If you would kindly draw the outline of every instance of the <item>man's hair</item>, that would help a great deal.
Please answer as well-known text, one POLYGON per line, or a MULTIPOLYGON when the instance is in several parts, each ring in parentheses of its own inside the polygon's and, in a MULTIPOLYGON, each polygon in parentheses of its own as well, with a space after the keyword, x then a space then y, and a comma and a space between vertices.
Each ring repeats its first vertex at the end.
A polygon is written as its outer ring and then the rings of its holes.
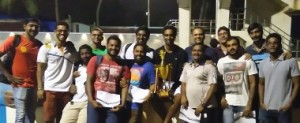
POLYGON ((35 18, 26 18, 28 19, 24 19, 23 22, 24 25, 28 24, 30 22, 34 22, 38 24, 40 24, 40 23, 39 19, 35 18))
POLYGON ((270 34, 266 37, 266 43, 268 43, 268 40, 271 38, 276 38, 278 42, 280 50, 282 47, 282 39, 280 34, 276 33, 272 33, 270 34))
POLYGON ((259 23, 255 22, 251 24, 250 24, 247 30, 250 35, 250 33, 251 31, 257 28, 260 32, 263 32, 262 24, 261 26, 259 23))
POLYGON ((177 28, 173 26, 165 26, 163 29, 163 33, 162 31, 163 35, 166 29, 167 31, 169 29, 173 31, 173 36, 176 37, 177 35, 177 28))
POLYGON ((94 31, 99 31, 99 32, 103 33, 103 30, 102 29, 98 27, 95 27, 93 28, 92 29, 90 32, 91 33, 94 31))
POLYGON ((79 49, 79 53, 80 53, 82 49, 87 49, 92 55, 92 49, 89 45, 85 44, 84 44, 80 46, 79 49))
POLYGON ((110 36, 109 36, 107 40, 107 44, 108 44, 110 40, 116 40, 119 45, 121 45, 122 42, 121 42, 120 38, 116 35, 112 35, 110 36))
POLYGON ((235 36, 231 36, 231 38, 230 36, 226 42, 226 46, 227 44, 227 42, 232 40, 236 40, 237 43, 240 48, 240 45, 241 47, 239 38, 235 36))
POLYGON ((78 54, 78 58, 79 58, 78 62, 76 62, 76 65, 81 64, 83 63, 82 59, 80 55, 82 49, 87 49, 88 51, 89 53, 90 51, 91 56, 94 56, 93 52, 92 54, 92 49, 89 45, 85 44, 84 44, 80 46, 77 54, 78 54))
POLYGON ((63 21, 59 21, 59 23, 58 21, 55 28, 56 30, 58 26, 62 25, 66 27, 68 31, 69 29, 69 24, 67 22, 63 21))
POLYGON ((212 38, 210 42, 210 45, 212 48, 216 48, 218 45, 219 44, 217 39, 213 38, 212 38))
POLYGON ((219 33, 222 29, 223 30, 227 32, 230 38, 231 34, 229 28, 228 28, 224 26, 223 26, 219 28, 217 32, 219 33))
POLYGON ((136 35, 139 31, 145 31, 146 33, 146 35, 149 39, 150 33, 150 31, 148 27, 144 26, 141 26, 137 28, 135 32, 136 35))
POLYGON ((205 50, 205 48, 203 44, 193 44, 191 48, 193 49, 195 46, 200 46, 201 47, 201 51, 204 52, 205 50))
POLYGON ((136 49, 136 47, 141 46, 143 49, 145 54, 146 52, 146 46, 142 44, 137 44, 139 43, 135 44, 134 48, 132 49, 136 49))
POLYGON ((202 31, 204 36, 206 33, 206 32, 203 28, 198 26, 199 27, 194 27, 192 31, 193 31, 197 29, 203 30, 202 31))

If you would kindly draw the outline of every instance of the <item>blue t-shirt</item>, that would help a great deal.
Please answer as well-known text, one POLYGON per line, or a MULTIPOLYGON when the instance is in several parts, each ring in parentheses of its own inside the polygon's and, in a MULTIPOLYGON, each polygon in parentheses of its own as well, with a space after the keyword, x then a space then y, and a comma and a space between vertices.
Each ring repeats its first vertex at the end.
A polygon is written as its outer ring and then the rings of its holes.
POLYGON ((263 49, 259 52, 258 52, 253 49, 253 45, 251 45, 246 48, 246 52, 252 55, 252 58, 255 63, 257 68, 259 68, 259 65, 262 60, 268 58, 270 56, 266 49, 263 49))
MULTIPOLYGON (((155 83, 155 73, 153 64, 151 62, 147 62, 142 65, 140 65, 136 63, 134 63, 130 70, 131 74, 130 86, 134 86, 145 89, 149 89, 150 85, 155 83)), ((137 103, 133 103, 129 102, 129 105, 131 105, 131 109, 139 109, 141 105, 142 104, 137 103)))

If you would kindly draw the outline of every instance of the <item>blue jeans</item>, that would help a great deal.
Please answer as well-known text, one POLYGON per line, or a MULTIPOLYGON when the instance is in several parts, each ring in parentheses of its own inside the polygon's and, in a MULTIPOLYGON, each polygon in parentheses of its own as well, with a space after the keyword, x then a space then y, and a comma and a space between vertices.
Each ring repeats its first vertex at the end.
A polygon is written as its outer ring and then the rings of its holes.
POLYGON ((93 108, 91 104, 89 103, 88 102, 87 111, 87 123, 118 123, 119 117, 119 112, 114 112, 110 111, 110 108, 96 108, 98 109, 93 108))
POLYGON ((276 110, 261 110, 265 120, 265 123, 291 123, 291 116, 292 118, 291 112, 290 110, 285 112, 279 112, 276 110))
POLYGON ((259 109, 259 115, 258 113, 259 117, 258 115, 259 123, 267 123, 265 121, 264 110, 260 108, 259 109))
POLYGON ((37 96, 36 89, 34 88, 28 88, 18 87, 14 87, 13 90, 14 96, 14 100, 16 111, 16 116, 15 123, 34 123, 35 119, 35 112, 37 101, 37 99, 36 94, 37 96))
POLYGON ((243 112, 244 108, 244 106, 234 106, 228 105, 228 106, 227 108, 223 110, 223 123, 233 123, 235 122, 234 118, 234 114, 237 113, 243 112))

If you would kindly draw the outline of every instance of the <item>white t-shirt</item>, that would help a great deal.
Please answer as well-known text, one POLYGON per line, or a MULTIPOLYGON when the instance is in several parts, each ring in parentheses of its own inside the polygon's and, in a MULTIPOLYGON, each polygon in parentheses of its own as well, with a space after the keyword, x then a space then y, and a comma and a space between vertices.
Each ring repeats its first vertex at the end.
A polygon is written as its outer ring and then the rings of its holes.
MULTIPOLYGON (((210 85, 218 83, 217 82, 217 70, 213 65, 209 64, 205 65, 201 65, 196 67, 192 64, 190 63, 188 63, 184 65, 184 66, 180 79, 181 82, 186 83, 186 94, 188 101, 189 107, 193 108, 197 108, 204 100, 210 87, 210 85)), ((210 107, 214 107, 217 105, 216 98, 213 96, 209 102, 206 102, 209 108, 210 107)))
POLYGON ((79 72, 80 76, 76 78, 75 79, 76 91, 77 89, 76 93, 73 97, 72 101, 75 102, 83 102, 88 100, 85 89, 85 83, 87 79, 87 70, 86 66, 84 66, 80 65, 77 71, 79 72))
POLYGON ((71 51, 67 51, 67 47, 62 50, 65 52, 61 52, 58 48, 55 43, 47 43, 40 48, 39 51, 37 58, 37 62, 43 63, 47 63, 47 67, 44 73, 44 90, 50 91, 61 92, 68 92, 69 88, 70 87, 72 83, 73 69, 73 64, 75 60, 76 48, 71 51), (70 54, 74 54, 73 56, 70 54))
POLYGON ((248 79, 248 75, 258 74, 257 69, 255 64, 254 61, 250 60, 245 60, 245 56, 240 57, 238 60, 233 59, 228 56, 230 55, 227 55, 219 60, 217 65, 219 73, 223 76, 223 81, 224 79, 226 97, 225 98, 227 102, 229 105, 238 106, 246 106, 249 98, 248 92, 249 94, 248 86, 249 88, 248 79))
MULTIPOLYGON (((123 46, 119 55, 122 59, 134 59, 134 53, 133 55, 134 46, 137 44, 135 43, 137 42, 133 43, 128 47, 127 51, 125 51, 126 46, 130 44, 127 44, 123 46)), ((151 52, 147 52, 146 55, 147 56, 152 59, 154 58, 154 53, 152 50, 151 52)))

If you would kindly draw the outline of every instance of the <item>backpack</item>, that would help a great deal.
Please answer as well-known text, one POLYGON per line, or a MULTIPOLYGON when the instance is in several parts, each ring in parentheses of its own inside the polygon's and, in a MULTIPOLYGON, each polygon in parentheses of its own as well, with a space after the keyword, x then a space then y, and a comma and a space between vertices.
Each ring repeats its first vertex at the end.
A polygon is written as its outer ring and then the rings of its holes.
POLYGON ((125 46, 124 55, 124 59, 126 59, 126 53, 128 49, 132 44, 133 43, 130 43, 125 46))
MULTIPOLYGON (((20 44, 21 40, 21 35, 15 35, 14 37, 13 44, 13 48, 8 52, 1 57, 2 61, 4 65, 4 66, 8 72, 12 74, 12 69, 13 61, 15 54, 15 48, 20 44)), ((1 73, 0 76, 0 82, 6 83, 8 84, 10 83, 3 73, 1 73)), ((42 42, 36 39, 38 43, 38 47, 40 47, 44 44, 42 42)))

